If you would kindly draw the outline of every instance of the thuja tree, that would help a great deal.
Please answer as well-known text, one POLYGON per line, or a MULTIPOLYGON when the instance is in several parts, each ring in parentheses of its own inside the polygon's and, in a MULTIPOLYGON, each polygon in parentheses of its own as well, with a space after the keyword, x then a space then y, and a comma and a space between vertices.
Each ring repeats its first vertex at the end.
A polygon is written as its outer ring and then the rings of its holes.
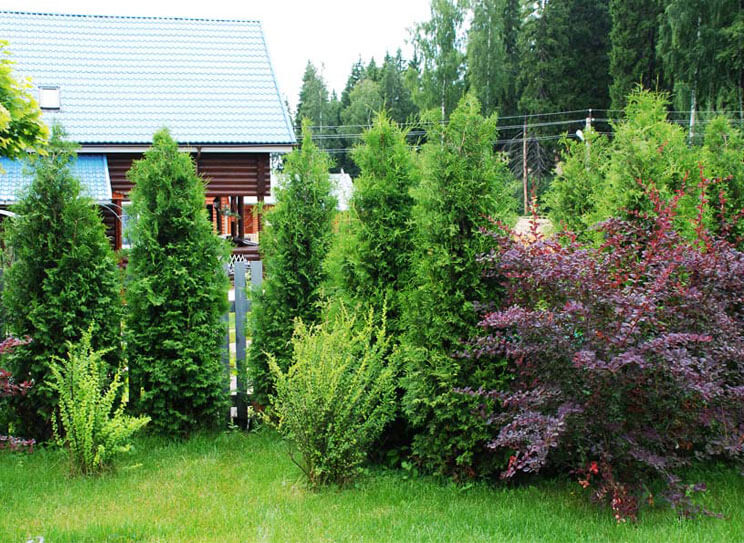
MULTIPOLYGON (((744 291, 744 255, 725 239, 708 233, 701 219, 704 198, 699 198, 699 214, 692 227, 696 238, 688 241, 673 226, 681 193, 667 203, 657 188, 648 185, 644 188, 654 213, 632 213, 629 220, 609 219, 600 226, 605 241, 597 247, 579 242, 570 234, 531 243, 504 230, 492 233, 497 248, 486 256, 487 276, 501 280, 507 295, 502 299, 482 298, 494 308, 480 322, 485 334, 474 346, 471 356, 506 356, 513 379, 509 391, 494 390, 484 396, 501 404, 489 419, 492 429, 491 449, 513 451, 502 477, 510 478, 551 468, 575 477, 595 498, 610 505, 618 521, 636 518, 640 505, 664 498, 685 515, 701 510, 693 504, 694 493, 706 487, 701 483, 683 482, 684 469, 695 459, 741 458, 744 430, 744 325, 740 304, 744 291)), ((716 183, 705 179, 698 184, 699 193, 717 192, 716 183)))
POLYGON ((228 400, 222 389, 226 376, 220 361, 221 345, 225 330, 220 318, 227 309, 227 278, 223 268, 228 252, 226 244, 214 234, 205 206, 204 182, 197 174, 189 154, 181 153, 167 129, 155 133, 153 144, 141 160, 135 162, 128 175, 135 184, 131 194, 133 219, 129 234, 132 244, 128 266, 127 309, 127 348, 130 371, 130 392, 138 410, 148 414, 156 431, 173 435, 183 435, 197 429, 217 427, 224 418, 228 400))
MULTIPOLYGON (((651 92, 638 89, 629 96, 624 118, 613 125, 614 133, 611 142, 607 137, 591 132, 587 134, 585 142, 568 142, 561 168, 547 198, 551 205, 551 217, 555 223, 565 223, 578 232, 610 217, 626 217, 629 211, 651 211, 651 205, 636 180, 653 181, 666 201, 682 188, 694 189, 701 149, 689 148, 684 129, 667 119, 668 97, 664 94, 651 92)), ((694 190, 687 190, 678 207, 678 215, 691 220, 696 214, 696 195, 694 190)), ((683 230, 689 230, 689 221, 681 220, 676 225, 683 230)))
POLYGON ((355 181, 347 225, 337 238, 337 244, 329 260, 334 282, 348 299, 371 306, 377 314, 382 314, 385 305, 389 333, 394 339, 400 330, 399 319, 403 305, 402 294, 409 280, 413 246, 413 227, 411 217, 413 201, 410 191, 417 183, 419 171, 412 153, 408 147, 405 134, 385 113, 380 113, 371 128, 364 133, 361 145, 353 150, 353 158, 360 168, 360 175, 355 181))
POLYGON ((501 385, 503 375, 498 360, 475 364, 456 355, 462 348, 460 340, 476 333, 478 319, 472 301, 496 294, 482 278, 482 268, 476 257, 488 247, 489 239, 481 234, 480 229, 488 224, 489 218, 509 218, 515 213, 516 203, 512 195, 512 179, 503 157, 494 152, 493 143, 497 138, 496 116, 485 118, 480 114, 480 103, 472 96, 466 96, 452 114, 448 124, 434 123, 423 151, 422 181, 414 193, 415 252, 412 266, 414 276, 407 294, 404 322, 406 328, 401 351, 405 363, 404 410, 416 433, 413 445, 413 456, 428 470, 465 477, 488 472, 481 452, 488 436, 485 424, 469 414, 477 404, 473 399, 454 392, 453 388, 486 382, 492 387, 501 385))
POLYGON ((3 299, 9 331, 17 337, 31 337, 34 341, 17 347, 8 357, 8 368, 18 380, 33 382, 33 387, 24 395, 10 398, 10 414, 15 431, 20 435, 43 440, 51 437, 51 415, 56 403, 56 396, 48 383, 50 365, 55 357, 66 355, 66 343, 76 343, 88 329, 92 330, 92 342, 99 350, 107 350, 105 362, 114 368, 119 362, 121 348, 121 303, 119 275, 115 258, 105 233, 104 225, 93 201, 81 193, 81 187, 70 171, 70 162, 76 160, 72 145, 64 140, 64 130, 55 126, 47 153, 36 158, 32 165, 33 179, 25 194, 12 209, 16 215, 6 220, 6 245, 9 252, 10 264, 4 275, 3 299))
POLYGON ((253 396, 256 403, 265 407, 275 387, 268 363, 269 355, 274 358, 279 369, 286 371, 292 358, 291 342, 295 319, 300 318, 306 325, 317 322, 320 312, 318 305, 322 283, 325 279, 324 262, 332 242, 332 221, 335 213, 336 199, 332 196, 329 176, 330 158, 313 143, 309 120, 304 121, 301 148, 289 154, 285 159, 283 181, 276 191, 276 206, 266 215, 266 227, 262 233, 261 246, 266 273, 262 291, 254 292, 254 302, 251 325, 252 342, 249 353, 249 371, 254 389, 253 396))

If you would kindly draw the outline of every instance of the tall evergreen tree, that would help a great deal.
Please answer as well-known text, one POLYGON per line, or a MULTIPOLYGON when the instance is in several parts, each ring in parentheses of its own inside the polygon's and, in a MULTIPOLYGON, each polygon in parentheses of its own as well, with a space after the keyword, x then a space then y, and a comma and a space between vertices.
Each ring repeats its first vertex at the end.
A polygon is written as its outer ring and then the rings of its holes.
POLYGON ((524 52, 521 67, 523 89, 520 104, 521 109, 532 113, 590 108, 602 109, 609 107, 609 37, 610 27, 609 0, 551 0, 543 3, 528 16, 523 38, 524 52))
POLYGON ((47 153, 37 157, 33 163, 34 178, 26 193, 12 209, 16 216, 5 221, 6 235, 5 241, 10 253, 10 267, 5 271, 3 297, 10 332, 18 337, 30 336, 33 342, 19 347, 12 353, 9 368, 19 381, 34 380, 34 385, 25 396, 12 398, 15 430, 19 435, 45 440, 51 437, 51 417, 57 398, 49 384, 50 366, 56 357, 65 357, 69 343, 76 343, 90 330, 94 349, 109 349, 105 356, 107 363, 114 368, 121 357, 121 304, 119 275, 114 255, 105 232, 104 225, 93 201, 81 193, 80 183, 72 175, 70 165, 75 159, 74 146, 64 140, 64 131, 55 125, 47 153))
POLYGON ((223 391, 226 375, 221 362, 221 352, 225 330, 221 318, 227 309, 227 277, 222 267, 227 260, 228 248, 214 233, 205 208, 204 181, 197 175, 191 156, 179 151, 178 146, 165 128, 154 134, 153 146, 133 166, 128 175, 134 183, 132 194, 132 222, 129 233, 132 244, 128 266, 129 282, 127 292, 127 345, 130 370, 130 393, 137 409, 151 416, 153 429, 166 434, 183 435, 202 428, 216 428, 224 421, 228 399, 223 391))
POLYGON ((350 94, 354 87, 365 75, 365 69, 361 57, 353 64, 349 77, 347 79, 346 85, 341 95, 341 103, 342 109, 349 106, 350 98, 350 94))
POLYGON ((610 38, 611 44, 609 69, 611 78, 610 95, 612 109, 619 110, 625 107, 627 98, 636 85, 640 84, 643 88, 655 90, 661 82, 661 69, 656 52, 657 47, 659 27, 667 0, 610 0, 610 12, 612 23, 610 38))
POLYGON ((319 314, 320 289, 325 277, 323 263, 330 248, 336 201, 332 195, 328 173, 330 165, 329 157, 314 144, 310 128, 310 120, 303 121, 302 146, 285 158, 284 179, 276 191, 277 204, 266 216, 267 225, 262 235, 262 256, 268 273, 261 292, 254 292, 254 306, 251 314, 252 342, 249 353, 249 371, 254 390, 253 397, 260 405, 268 405, 269 396, 275 390, 268 364, 268 356, 273 355, 282 370, 286 371, 292 358, 291 343, 295 319, 299 318, 309 325, 317 321, 319 314))
POLYGON ((404 81, 404 76, 405 68, 401 51, 399 48, 395 56, 386 55, 381 71, 380 86, 382 97, 385 107, 389 113, 391 119, 399 123, 403 123, 409 120, 417 111, 410 92, 404 81))
POLYGON ((361 144, 354 149, 353 157, 360 170, 350 203, 350 215, 348 225, 337 238, 333 258, 329 258, 333 281, 342 294, 353 303, 360 302, 373 308, 376 315, 382 315, 383 307, 387 308, 387 328, 393 338, 400 333, 399 319, 403 306, 402 294, 409 282, 412 253, 414 249, 412 215, 413 199, 409 191, 417 184, 419 173, 415 158, 407 145, 404 131, 383 111, 376 116, 370 129, 364 132, 361 144))
POLYGON ((502 377, 497 365, 482 367, 456 355, 463 347, 461 342, 477 333, 478 315, 471 301, 492 288, 483 278, 478 256, 488 250, 488 239, 479 230, 489 224, 489 217, 510 220, 517 206, 512 194, 512 178, 502 157, 495 153, 492 142, 497 138, 497 119, 495 115, 485 118, 481 114, 481 104, 471 95, 465 95, 445 126, 433 119, 429 139, 422 152, 423 167, 422 180, 414 192, 415 203, 412 213, 416 230, 414 235, 413 278, 407 295, 403 318, 406 329, 400 351, 405 364, 403 409, 416 432, 413 453, 429 470, 462 476, 487 473, 484 445, 488 434, 486 422, 471 415, 479 402, 454 390, 459 387, 478 386, 487 381, 497 388, 502 377))
POLYGON ((421 84, 422 93, 418 96, 420 101, 419 106, 422 110, 435 108, 439 109, 443 118, 447 119, 456 106, 464 90, 464 61, 462 28, 464 21, 464 10, 457 0, 431 0, 431 19, 418 25, 414 30, 413 41, 422 63, 421 84))
POLYGON ((664 64, 664 70, 667 83, 674 88, 674 104, 679 109, 694 111, 701 107, 708 108, 738 106, 735 89, 740 86, 740 75, 732 71, 728 63, 731 58, 721 52, 729 50, 731 44, 729 29, 736 28, 736 21, 741 19, 741 0, 710 0, 703 2, 692 0, 669 0, 662 18, 658 50, 664 64), (728 104, 719 102, 727 97, 734 97, 728 104))
POLYGON ((312 125, 319 127, 332 125, 328 117, 329 99, 329 94, 325 82, 312 62, 308 61, 303 77, 295 119, 295 128, 298 134, 302 132, 302 122, 305 118, 310 119, 312 125))

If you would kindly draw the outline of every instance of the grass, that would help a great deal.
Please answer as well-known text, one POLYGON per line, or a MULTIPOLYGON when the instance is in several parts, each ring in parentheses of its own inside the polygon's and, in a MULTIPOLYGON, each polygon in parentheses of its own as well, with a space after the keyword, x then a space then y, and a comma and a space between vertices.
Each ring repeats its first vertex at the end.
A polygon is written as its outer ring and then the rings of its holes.
POLYGON ((58 450, 40 450, 31 455, 0 454, 0 541, 12 543, 43 535, 46 543, 200 542, 307 541, 403 542, 420 541, 515 541, 658 542, 741 541, 744 530, 744 479, 729 468, 712 468, 704 474, 712 489, 706 498, 709 506, 727 515, 725 519, 704 518, 681 520, 664 508, 645 511, 638 525, 617 525, 608 512, 590 504, 576 483, 548 481, 513 489, 476 484, 464 489, 433 478, 408 478, 403 472, 377 471, 361 480, 356 487, 312 492, 305 488, 298 469, 289 461, 284 444, 270 431, 249 434, 233 433, 196 437, 183 443, 167 443, 150 437, 137 442, 137 451, 120 463, 118 471, 95 478, 68 478, 64 454, 58 450))

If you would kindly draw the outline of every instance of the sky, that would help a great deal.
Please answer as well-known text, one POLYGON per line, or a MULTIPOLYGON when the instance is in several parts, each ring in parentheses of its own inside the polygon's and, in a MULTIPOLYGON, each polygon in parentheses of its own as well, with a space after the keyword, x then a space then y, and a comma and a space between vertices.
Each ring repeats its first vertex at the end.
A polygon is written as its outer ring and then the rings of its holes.
POLYGON ((321 71, 330 89, 335 89, 339 94, 344 87, 352 65, 361 56, 366 63, 370 57, 375 57, 379 65, 386 51, 393 53, 400 47, 406 57, 410 57, 412 49, 409 43, 409 28, 429 17, 429 0, 209 0, 198 2, 166 0, 130 0, 104 3, 99 0, 0 0, 0 9, 38 12, 138 16, 159 16, 258 19, 262 21, 266 39, 281 92, 293 110, 296 106, 303 73, 308 60, 312 61, 321 71))

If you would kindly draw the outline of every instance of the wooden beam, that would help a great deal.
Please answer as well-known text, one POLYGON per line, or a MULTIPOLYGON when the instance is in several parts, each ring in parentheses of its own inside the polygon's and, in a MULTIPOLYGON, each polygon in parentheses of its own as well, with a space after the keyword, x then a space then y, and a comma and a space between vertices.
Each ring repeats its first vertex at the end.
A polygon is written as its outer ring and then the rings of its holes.
POLYGON ((239 239, 245 239, 245 211, 244 196, 237 196, 238 222, 238 235, 239 239))

